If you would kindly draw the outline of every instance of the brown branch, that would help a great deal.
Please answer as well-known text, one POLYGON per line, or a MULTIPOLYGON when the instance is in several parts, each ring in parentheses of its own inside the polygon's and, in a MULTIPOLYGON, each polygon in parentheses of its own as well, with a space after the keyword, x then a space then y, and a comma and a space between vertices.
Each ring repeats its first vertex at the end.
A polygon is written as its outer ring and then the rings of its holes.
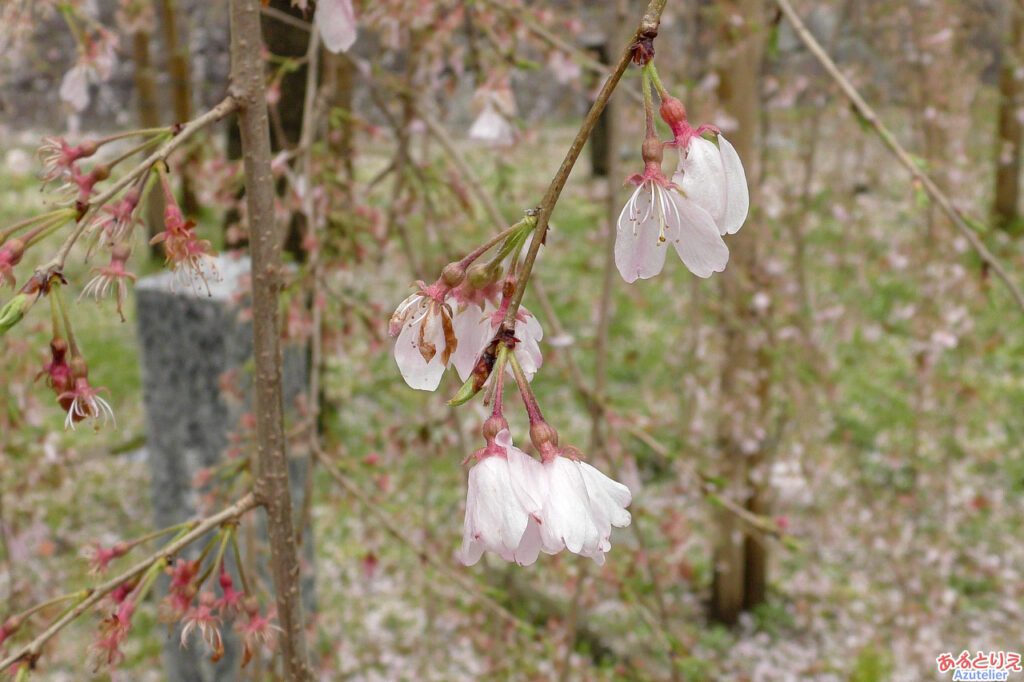
POLYGON ((117 576, 86 590, 87 596, 73 608, 65 613, 55 621, 42 633, 0 662, 0 670, 6 670, 19 661, 26 661, 33 665, 40 655, 43 646, 66 626, 107 595, 123 584, 141 575, 160 559, 169 560, 181 550, 213 529, 227 522, 235 520, 258 505, 253 494, 249 493, 224 510, 201 521, 190 531, 117 576))
POLYGON ((941 209, 968 241, 980 258, 1006 286, 1019 308, 1024 312, 1024 295, 992 253, 987 248, 949 198, 926 173, 920 169, 909 154, 880 120, 876 113, 866 102, 852 84, 843 74, 806 27, 788 0, 774 0, 792 26, 800 39, 869 125, 873 128, 884 144, 921 185, 929 196, 941 209))
POLYGON ((177 134, 132 169, 120 177, 109 187, 90 201, 89 207, 79 220, 75 227, 50 261, 36 268, 36 274, 51 273, 61 270, 72 247, 88 226, 96 212, 123 190, 147 173, 154 164, 165 160, 200 130, 220 120, 238 108, 238 103, 234 97, 228 96, 209 111, 184 125, 177 134))
MULTIPOLYGON (((541 245, 545 240, 551 215, 579 155, 607 102, 633 58, 634 49, 632 40, 620 57, 614 69, 608 77, 571 145, 562 163, 548 187, 538 208, 537 223, 531 244, 522 267, 521 274, 503 322, 504 329, 514 330, 517 313, 527 286, 541 245)), ((647 8, 635 37, 656 35, 662 13, 667 0, 651 0, 647 8)))
POLYGON ((271 167, 271 155, 260 25, 260 0, 231 0, 231 25, 232 91, 239 104, 239 125, 244 165, 252 263, 252 306, 254 369, 254 413, 256 417, 256 446, 258 470, 254 491, 258 501, 266 508, 272 572, 275 587, 277 611, 282 633, 282 655, 287 679, 302 682, 313 679, 308 657, 301 598, 300 571, 293 523, 284 422, 278 306, 282 281, 281 245, 274 217, 275 188, 271 167))

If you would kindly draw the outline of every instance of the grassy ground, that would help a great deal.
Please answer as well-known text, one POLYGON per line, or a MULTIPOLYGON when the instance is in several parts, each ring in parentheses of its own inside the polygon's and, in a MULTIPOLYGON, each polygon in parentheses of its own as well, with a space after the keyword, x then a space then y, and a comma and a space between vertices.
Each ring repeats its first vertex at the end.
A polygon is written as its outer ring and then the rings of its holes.
MULTIPOLYGON (((510 568, 492 560, 464 570, 451 558, 460 541, 465 474, 458 462, 479 445, 480 405, 453 411, 442 403, 457 385, 448 377, 437 395, 411 391, 403 385, 381 332, 390 309, 406 295, 411 272, 397 243, 333 274, 329 313, 342 322, 326 345, 329 440, 341 463, 382 513, 415 542, 397 543, 368 508, 316 473, 314 510, 319 614, 313 648, 328 680, 550 679, 565 668, 577 679, 666 679, 673 667, 683 679, 919 680, 931 675, 938 653, 1019 648, 1024 557, 1018 498, 1024 486, 1021 409, 1024 400, 1024 326, 1000 285, 986 278, 948 226, 915 201, 914 190, 877 145, 869 142, 824 152, 805 207, 794 193, 799 171, 791 149, 769 146, 761 196, 745 230, 763 230, 769 316, 751 333, 771 355, 773 421, 760 425, 775 438, 775 514, 787 522, 796 546, 773 545, 770 599, 731 630, 707 624, 703 614, 711 574, 712 506, 701 494, 695 470, 713 471, 721 461, 715 438, 720 422, 745 418, 719 408, 717 375, 722 363, 717 281, 696 282, 672 255, 661 277, 631 286, 615 281, 608 368, 611 411, 667 447, 667 457, 620 429, 597 465, 618 470, 634 491, 633 527, 616 533, 606 567, 570 556, 544 557, 530 569, 510 568), (436 555, 455 572, 478 579, 470 592, 420 560, 420 552, 436 555), (479 595, 490 595, 521 620, 513 628, 483 608, 479 595), (573 622, 590 634, 571 645, 573 622)), ((74 306, 75 329, 90 359, 91 379, 111 390, 117 429, 60 433, 62 417, 42 386, 33 420, 0 440, 6 467, 1 488, 14 561, 0 576, 0 593, 18 590, 16 604, 35 603, 60 589, 86 584, 76 550, 92 538, 108 542, 148 531, 146 465, 110 451, 143 433, 134 322, 119 324, 110 302, 74 306)), ((534 383, 543 407, 565 442, 587 449, 592 424, 573 387, 565 357, 571 353, 590 378, 604 255, 603 182, 589 180, 583 167, 570 180, 537 271, 574 343, 557 349, 545 344, 545 366, 534 383)), ((555 129, 498 160, 482 150, 466 150, 510 218, 534 203, 556 164, 569 135, 555 129)), ((454 256, 495 227, 470 219, 430 227, 416 214, 406 225, 420 253, 434 253, 445 241, 454 256)), ((77 679, 93 622, 86 619, 48 652, 39 679, 77 679)), ((161 630, 144 608, 121 679, 154 678, 161 630)), ((0 220, 23 218, 42 200, 31 177, 6 174, 0 181, 0 220)), ((16 332, 32 358, 42 358, 48 336, 39 311, 16 332)), ((986 232, 985 239, 1016 273, 1024 261, 1019 244, 986 232)), ((839 115, 826 134, 830 140, 858 139, 856 124, 839 115)), ((85 282, 86 265, 68 269, 73 289, 85 282)), ((517 441, 525 441, 525 419, 510 417, 517 441)), ((555 335, 530 293, 525 302, 555 335)), ((988 178, 972 169, 967 181, 980 188, 988 178)))

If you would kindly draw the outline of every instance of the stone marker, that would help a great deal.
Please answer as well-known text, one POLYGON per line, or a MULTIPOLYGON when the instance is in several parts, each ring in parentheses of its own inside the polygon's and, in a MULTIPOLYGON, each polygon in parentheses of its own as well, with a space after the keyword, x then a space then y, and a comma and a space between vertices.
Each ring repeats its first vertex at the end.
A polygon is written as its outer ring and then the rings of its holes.
MULTIPOLYGON (((222 280, 209 282, 209 297, 204 286, 199 294, 174 282, 174 273, 166 272, 140 280, 136 288, 148 457, 152 478, 152 502, 155 528, 165 528, 196 517, 199 491, 192 485, 198 470, 218 465, 228 444, 228 436, 245 407, 231 404, 223 398, 219 383, 223 373, 237 369, 241 377, 248 378, 245 367, 252 355, 252 331, 249 322, 240 322, 237 298, 251 267, 248 258, 219 257, 216 261, 222 280)), ((229 623, 221 627, 226 655, 216 664, 211 663, 205 644, 193 638, 188 649, 180 648, 180 626, 173 628, 163 647, 168 682, 230 682, 238 677, 242 648, 229 623)), ((304 348, 292 347, 285 351, 283 374, 286 410, 308 384, 307 357, 304 348)), ((304 461, 291 461, 293 505, 300 509, 305 473, 304 461)), ((314 604, 311 571, 305 571, 303 585, 307 614, 314 604)), ((312 566, 311 531, 303 532, 304 569, 312 566)), ((206 543, 200 540, 182 555, 196 558, 206 543)), ((168 581, 165 576, 159 586, 158 597, 166 596, 168 581)), ((215 587, 217 576, 211 576, 205 586, 215 587)), ((260 582, 273 585, 268 575, 260 582)))

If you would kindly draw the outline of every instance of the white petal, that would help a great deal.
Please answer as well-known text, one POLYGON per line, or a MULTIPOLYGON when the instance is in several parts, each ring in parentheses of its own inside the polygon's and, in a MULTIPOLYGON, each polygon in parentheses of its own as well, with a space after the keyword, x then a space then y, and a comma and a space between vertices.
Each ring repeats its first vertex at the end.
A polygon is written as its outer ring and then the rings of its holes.
POLYGON ((720 150, 714 143, 701 137, 693 137, 685 153, 681 157, 677 172, 673 177, 673 181, 686 197, 705 210, 718 226, 723 226, 726 215, 727 176, 720 150))
POLYGON ((470 472, 467 496, 467 517, 471 518, 471 527, 473 538, 483 543, 486 548, 505 556, 510 555, 518 546, 526 529, 528 517, 516 498, 510 483, 508 461, 501 456, 489 456, 477 463, 470 472))
POLYGON ((724 220, 719 224, 724 234, 733 234, 741 228, 747 216, 749 208, 749 193, 742 163, 735 149, 723 136, 719 135, 718 139, 726 178, 726 202, 724 220))
POLYGON ((662 191, 648 181, 637 188, 619 216, 614 252, 616 266, 626 283, 632 283, 638 279, 647 279, 659 274, 663 268, 667 251, 667 244, 661 241, 661 226, 659 208, 660 202, 651 203, 655 192, 662 191))
POLYGON ((453 320, 453 327, 458 343, 450 361, 455 367, 461 380, 466 381, 469 377, 480 354, 491 340, 493 333, 488 314, 475 303, 465 303, 459 305, 453 320))
POLYGON ((513 553, 513 557, 516 563, 522 566, 532 565, 538 558, 542 543, 540 532, 540 527, 535 518, 531 517, 528 521, 527 527, 521 540, 520 544, 513 553))
POLYGON ((468 133, 469 138, 497 146, 511 146, 514 142, 514 130, 510 122, 496 110, 493 104, 488 100, 483 109, 472 125, 468 133))
MULTIPOLYGON (((548 497, 548 482, 544 467, 540 462, 514 446, 506 447, 511 485, 517 500, 526 513, 539 516, 542 512, 544 500, 548 497)), ((500 443, 500 432, 495 442, 500 443)))
POLYGON ((432 391, 438 387, 445 368, 442 360, 444 345, 443 339, 441 345, 429 362, 425 361, 419 347, 420 329, 423 320, 412 318, 405 323, 395 343, 394 356, 404 380, 413 389, 432 391))
POLYGON ((549 488, 540 529, 544 552, 555 553, 563 546, 573 553, 589 553, 597 549, 599 542, 599 532, 592 518, 585 484, 580 471, 575 462, 560 456, 543 465, 548 471, 548 482, 549 488))
POLYGON ((354 43, 356 39, 356 21, 351 0, 318 0, 314 18, 315 23, 321 34, 324 45, 330 52, 337 53, 347 51, 354 43))
POLYGON ((83 111, 90 103, 88 73, 88 67, 82 64, 76 64, 64 74, 59 91, 59 97, 64 101, 70 104, 75 111, 83 111))
POLYGON ((723 271, 728 261, 729 251, 722 238, 718 228, 709 214, 695 203, 675 192, 670 192, 671 202, 677 215, 678 232, 672 235, 673 246, 688 269, 696 276, 706 278, 715 272, 723 271))
POLYGON ((628 526, 631 520, 631 514, 624 509, 631 503, 631 493, 625 485, 610 478, 592 466, 584 462, 578 462, 589 496, 592 509, 603 516, 615 527, 623 527, 628 526))
POLYGON ((516 356, 528 380, 532 381, 533 377, 542 364, 543 358, 538 342, 543 338, 543 329, 535 317, 526 308, 521 308, 523 319, 516 322, 516 338, 520 341, 515 350, 516 356))

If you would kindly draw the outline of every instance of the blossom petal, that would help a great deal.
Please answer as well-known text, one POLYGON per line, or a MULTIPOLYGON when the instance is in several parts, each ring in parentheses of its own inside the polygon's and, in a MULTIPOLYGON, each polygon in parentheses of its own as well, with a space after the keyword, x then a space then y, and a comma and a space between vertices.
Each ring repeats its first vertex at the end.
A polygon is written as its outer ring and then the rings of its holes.
POLYGON ((688 269, 695 275, 702 278, 710 277, 714 272, 720 272, 724 270, 729 258, 729 252, 713 219, 705 210, 692 201, 672 191, 672 203, 678 215, 678 232, 672 236, 673 246, 688 269))
POLYGON ((354 43, 356 39, 356 21, 351 0, 318 0, 314 18, 315 23, 321 34, 325 48, 334 53, 347 51, 354 43))
MULTIPOLYGON (((548 485, 546 473, 542 464, 537 460, 512 445, 509 437, 509 445, 506 449, 512 489, 518 501, 525 512, 531 515, 538 516, 542 513, 543 503, 548 493, 548 485)), ((504 430, 496 436, 495 442, 502 445, 502 434, 507 434, 508 430, 504 430)))
MULTIPOLYGON (((435 352, 429 360, 425 360, 421 345, 422 321, 411 320, 406 322, 402 328, 395 343, 394 356, 404 380, 413 389, 432 391, 437 389, 446 366, 442 362, 442 353, 435 352)), ((443 336, 441 342, 443 348, 443 336)))
POLYGON ((718 138, 726 180, 726 201, 724 218, 719 224, 723 234, 734 234, 741 228, 747 216, 749 208, 749 192, 742 163, 736 149, 720 134, 718 138))
POLYGON ((451 358, 451 362, 455 367, 461 380, 466 381, 469 377, 479 356, 491 339, 493 333, 490 322, 490 318, 485 309, 474 303, 469 302, 458 305, 453 322, 455 335, 458 340, 456 349, 451 358))
POLYGON ((596 550, 600 541, 599 532, 591 515, 586 488, 582 475, 576 463, 564 457, 559 456, 543 465, 547 470, 549 490, 540 529, 544 552, 556 553, 564 547, 574 553, 588 554, 596 550))
POLYGON ((533 516, 528 519, 527 526, 519 545, 514 551, 512 556, 515 562, 521 566, 527 566, 535 563, 541 550, 542 542, 539 523, 533 516))
POLYGON ((83 111, 89 104, 90 100, 89 87, 88 66, 83 64, 76 64, 64 74, 59 90, 59 98, 68 103, 76 111, 83 111))
POLYGON ((631 521, 631 514, 624 509, 631 503, 632 498, 629 489, 623 484, 610 478, 594 467, 584 462, 579 462, 579 466, 591 503, 591 507, 594 512, 607 520, 614 527, 624 527, 629 525, 631 521))
POLYGON ((468 132, 468 137, 494 146, 511 146, 515 139, 515 131, 511 123, 496 109, 489 99, 468 132))
POLYGON ((543 339, 543 330, 539 322, 533 314, 521 307, 521 318, 516 321, 516 337, 520 340, 515 349, 516 356, 528 380, 532 381, 533 377, 542 364, 543 358, 538 342, 543 339))
POLYGON ((480 543, 484 549, 489 549, 508 559, 519 545, 527 526, 528 517, 516 498, 511 485, 507 459, 499 456, 488 456, 476 464, 470 472, 468 485, 466 514, 463 543, 463 558, 469 560, 476 556, 475 543, 480 543))
POLYGON ((646 182, 637 188, 619 216, 614 252, 616 266, 626 283, 632 283, 639 279, 648 279, 660 273, 663 268, 667 251, 667 244, 661 241, 660 202, 656 200, 655 194, 662 191, 652 183, 646 182))
POLYGON ((689 146, 681 157, 677 172, 673 177, 673 183, 680 189, 684 196, 705 210, 718 226, 723 226, 726 215, 727 176, 720 149, 714 143, 696 135, 691 140, 689 146))

